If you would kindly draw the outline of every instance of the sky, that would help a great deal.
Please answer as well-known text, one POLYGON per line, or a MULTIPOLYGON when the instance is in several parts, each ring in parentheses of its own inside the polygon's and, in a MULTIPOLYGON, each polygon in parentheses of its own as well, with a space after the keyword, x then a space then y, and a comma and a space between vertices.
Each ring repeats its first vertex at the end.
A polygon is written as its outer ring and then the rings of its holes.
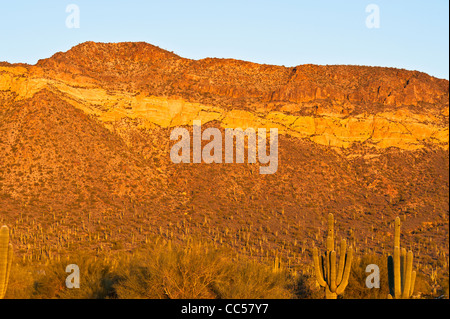
POLYGON ((232 58, 260 63, 293 66, 304 64, 343 64, 393 67, 421 71, 440 78, 449 79, 449 0, 398 0, 392 1, 370 0, 317 0, 313 1, 289 0, 141 0, 114 1, 98 0, 92 1, 70 0, 14 1, 0 0, 0 61, 35 64, 39 59, 47 58, 60 51, 66 51, 77 44, 87 41, 109 42, 144 41, 173 52, 183 57, 197 59, 209 57, 232 58), (79 19, 75 20, 74 11, 65 12, 72 3, 79 9, 79 19))

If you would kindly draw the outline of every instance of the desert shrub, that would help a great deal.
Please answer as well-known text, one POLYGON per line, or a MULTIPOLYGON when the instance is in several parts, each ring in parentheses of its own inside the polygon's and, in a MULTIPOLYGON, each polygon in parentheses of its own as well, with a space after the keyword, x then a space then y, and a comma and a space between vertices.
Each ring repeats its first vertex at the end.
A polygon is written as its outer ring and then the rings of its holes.
POLYGON ((348 285, 342 297, 346 299, 386 299, 389 292, 387 262, 387 256, 383 256, 374 254, 366 254, 355 258, 354 258, 348 285), (378 265, 380 272, 380 288, 367 288, 366 283, 366 278, 371 273, 366 273, 366 267, 370 264, 374 264, 378 265))
POLYGON ((293 298, 298 299, 324 299, 324 292, 322 288, 318 284, 315 276, 304 274, 306 275, 299 275, 292 277, 288 286, 289 290, 293 293, 293 298))
POLYGON ((122 279, 114 286, 119 298, 173 298, 177 299, 196 298, 288 298, 292 295, 287 288, 287 276, 282 273, 274 273, 270 267, 248 260, 243 257, 232 256, 230 252, 223 249, 215 249, 211 245, 199 242, 191 242, 183 246, 176 246, 168 244, 159 244, 150 246, 140 252, 132 258, 129 269, 122 275, 122 279))
POLYGON ((436 297, 440 298, 443 297, 448 299, 449 297, 449 280, 448 271, 447 274, 439 278, 439 284, 440 288, 438 291, 438 296, 436 297))
POLYGON ((36 270, 29 265, 24 265, 21 263, 16 263, 15 264, 13 260, 12 270, 9 277, 8 286, 4 299, 29 299, 33 292, 34 288, 34 279, 36 270))
POLYGON ((56 298, 85 299, 99 299, 111 297, 115 297, 115 292, 113 289, 113 285, 118 278, 116 265, 121 264, 119 259, 112 262, 107 259, 82 254, 71 257, 65 262, 57 262, 45 268, 45 275, 39 277, 36 281, 36 291, 35 296, 42 298, 48 298, 46 293, 54 294, 56 298), (67 289, 65 286, 65 280, 68 275, 65 271, 65 267, 69 264, 75 264, 79 266, 80 272, 80 289, 67 289))
POLYGON ((225 279, 220 282, 215 282, 215 290, 219 298, 230 299, 263 299, 267 298, 276 299, 285 299, 293 297, 292 292, 288 290, 291 278, 285 269, 279 272, 274 272, 271 267, 257 262, 242 259, 234 263, 227 263, 227 275, 225 279))
POLYGON ((218 251, 212 250, 199 244, 191 244, 185 247, 174 247, 169 243, 152 244, 135 253, 129 264, 128 268, 121 275, 121 279, 114 287, 119 298, 133 299, 148 298, 155 299, 168 298, 175 299, 198 298, 214 298, 211 288, 214 281, 220 281, 223 275, 223 266, 227 257, 218 253, 218 251))
POLYGON ((33 299, 91 299, 113 297, 115 296, 112 287, 116 278, 114 265, 104 259, 96 259, 94 256, 80 255, 71 256, 67 261, 52 261, 46 264, 15 264, 12 268, 6 298, 33 299), (68 275, 65 270, 68 264, 77 264, 80 269, 80 289, 67 289, 65 281, 68 275))

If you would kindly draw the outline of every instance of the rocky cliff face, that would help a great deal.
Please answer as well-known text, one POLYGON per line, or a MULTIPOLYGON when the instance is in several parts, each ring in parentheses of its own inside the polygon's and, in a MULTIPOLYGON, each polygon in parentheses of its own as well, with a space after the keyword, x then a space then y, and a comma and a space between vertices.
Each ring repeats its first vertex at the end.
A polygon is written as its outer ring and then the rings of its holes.
POLYGON ((394 147, 411 150, 431 145, 447 149, 449 136, 448 116, 449 83, 445 80, 435 78, 419 72, 377 67, 304 65, 288 68, 227 59, 188 60, 146 43, 113 43, 109 44, 88 42, 79 45, 64 53, 58 53, 48 59, 41 60, 34 66, 0 64, 0 90, 13 95, 15 100, 28 98, 44 88, 58 94, 69 103, 89 114, 95 115, 109 127, 116 121, 124 118, 139 119, 142 127, 191 125, 194 119, 204 122, 219 121, 222 127, 277 127, 280 133, 307 139, 319 144, 347 148, 358 142, 378 148, 394 147))

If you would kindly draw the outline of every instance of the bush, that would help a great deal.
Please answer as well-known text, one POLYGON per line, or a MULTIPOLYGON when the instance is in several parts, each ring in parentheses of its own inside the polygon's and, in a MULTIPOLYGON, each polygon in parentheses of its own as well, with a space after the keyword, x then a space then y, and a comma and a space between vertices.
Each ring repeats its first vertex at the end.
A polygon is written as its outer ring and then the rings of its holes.
POLYGON ((231 253, 222 249, 215 249, 210 245, 199 242, 191 242, 184 247, 167 244, 154 245, 147 247, 134 256, 128 270, 121 276, 121 280, 116 283, 114 287, 119 298, 168 298, 172 299, 219 298, 289 298, 291 295, 287 287, 286 275, 279 273, 274 273, 270 267, 246 259, 242 257, 232 257, 231 253))
POLYGON ((117 277, 114 273, 114 269, 109 262, 90 256, 80 254, 68 258, 66 262, 59 261, 53 261, 45 265, 34 264, 34 268, 30 265, 16 264, 12 269, 7 291, 5 298, 16 299, 16 298, 25 299, 92 299, 114 297, 115 293, 112 286, 117 277), (77 264, 80 269, 80 289, 67 289, 65 281, 69 273, 64 272, 68 264, 77 264))

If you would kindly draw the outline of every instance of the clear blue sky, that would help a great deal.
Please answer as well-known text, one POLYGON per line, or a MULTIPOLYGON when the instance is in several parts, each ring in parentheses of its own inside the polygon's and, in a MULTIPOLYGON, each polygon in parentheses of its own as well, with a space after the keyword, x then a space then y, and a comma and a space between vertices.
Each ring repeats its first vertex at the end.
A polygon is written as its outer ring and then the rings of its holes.
POLYGON ((0 61, 34 63, 59 51, 65 51, 77 44, 89 40, 103 42, 144 41, 174 52, 184 57, 196 59, 211 57, 233 58, 262 63, 292 66, 309 63, 320 64, 345 64, 395 67, 421 71, 440 78, 449 78, 449 2, 445 0, 391 0, 387 1, 371 0, 318 0, 314 1, 284 0, 188 0, 140 1, 136 0, 120 1, 93 0, 13 1, 1 0, 0 11, 0 61), (80 28, 66 28, 66 5, 74 3, 80 7, 80 28), (380 12, 380 28, 366 28, 366 6, 372 3, 378 5, 380 12))

